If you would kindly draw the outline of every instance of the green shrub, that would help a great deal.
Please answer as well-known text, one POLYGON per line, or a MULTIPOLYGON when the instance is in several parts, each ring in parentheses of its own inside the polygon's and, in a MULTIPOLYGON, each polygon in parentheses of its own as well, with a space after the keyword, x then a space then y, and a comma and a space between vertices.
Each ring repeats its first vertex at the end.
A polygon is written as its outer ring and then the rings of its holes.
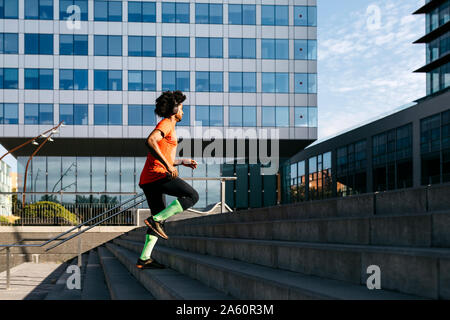
POLYGON ((0 225, 11 225, 11 224, 5 216, 1 215, 0 216, 0 225))
POLYGON ((24 218, 35 218, 42 219, 45 221, 50 221, 54 220, 58 224, 78 224, 79 220, 77 216, 73 213, 66 209, 61 205, 57 203, 48 201, 40 201, 33 204, 26 205, 23 211, 24 218))

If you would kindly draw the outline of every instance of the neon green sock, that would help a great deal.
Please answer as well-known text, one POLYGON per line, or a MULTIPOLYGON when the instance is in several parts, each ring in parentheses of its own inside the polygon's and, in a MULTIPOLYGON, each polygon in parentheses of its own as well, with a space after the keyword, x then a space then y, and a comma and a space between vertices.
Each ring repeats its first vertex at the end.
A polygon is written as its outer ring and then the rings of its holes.
POLYGON ((141 260, 147 260, 151 257, 151 253, 158 239, 157 237, 149 234, 146 234, 146 239, 142 253, 140 257, 141 260))
POLYGON ((153 216, 154 221, 161 222, 159 221, 165 220, 172 216, 176 214, 184 211, 178 199, 176 199, 168 206, 160 212, 157 214, 153 216))

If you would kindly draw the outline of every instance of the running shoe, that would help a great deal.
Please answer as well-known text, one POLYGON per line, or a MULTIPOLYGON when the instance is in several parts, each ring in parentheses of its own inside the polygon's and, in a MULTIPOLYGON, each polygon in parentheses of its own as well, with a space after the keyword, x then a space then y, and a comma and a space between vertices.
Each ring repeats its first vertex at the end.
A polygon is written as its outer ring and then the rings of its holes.
POLYGON ((147 226, 153 230, 156 234, 162 238, 167 240, 169 238, 165 232, 161 223, 156 221, 154 221, 152 216, 151 216, 144 221, 147 226))
POLYGON ((139 269, 163 269, 166 267, 155 260, 150 259, 152 258, 145 260, 141 260, 139 257, 135 266, 139 269))

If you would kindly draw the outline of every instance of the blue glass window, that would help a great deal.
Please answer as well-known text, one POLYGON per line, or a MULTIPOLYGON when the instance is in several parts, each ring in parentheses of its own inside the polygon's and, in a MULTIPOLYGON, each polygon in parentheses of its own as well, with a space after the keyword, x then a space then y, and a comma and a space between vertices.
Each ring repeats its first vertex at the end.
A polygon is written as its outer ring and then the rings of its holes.
POLYGON ((122 105, 118 104, 94 104, 94 125, 122 125, 122 105))
POLYGON ((142 91, 142 71, 140 70, 135 71, 131 70, 129 70, 128 73, 128 90, 131 91, 142 91))
POLYGON ((142 124, 142 105, 128 105, 128 125, 131 126, 141 126, 142 124))
POLYGON ((229 75, 229 92, 256 92, 256 73, 250 72, 243 72, 245 73, 237 72, 230 72, 229 75))
POLYGON ((276 115, 276 126, 279 127, 289 127, 289 107, 275 107, 276 115))
POLYGON ((24 103, 24 124, 53 124, 53 104, 44 104, 24 103))
POLYGON ((315 6, 308 6, 308 26, 317 26, 317 7, 315 6))
POLYGON ((223 5, 221 4, 201 4, 197 3, 196 6, 196 23, 199 24, 222 24, 223 22, 223 5))
POLYGON ((147 70, 143 70, 142 73, 143 87, 143 91, 156 91, 156 72, 154 71, 147 70))
POLYGON ((162 2, 162 23, 190 23, 190 5, 191 4, 187 3, 162 2))
POLYGON ((289 13, 288 6, 284 5, 261 5, 261 25, 270 25, 287 26, 289 23, 289 13))
POLYGON ((59 38, 60 42, 60 55, 88 55, 88 35, 70 35, 60 34, 59 38))
POLYGON ((142 105, 142 125, 147 126, 152 126, 156 125, 156 115, 154 111, 155 111, 155 105, 142 105))
POLYGON ((223 72, 210 72, 210 76, 209 74, 210 80, 210 92, 223 92, 223 72))
POLYGON ((0 33, 0 54, 17 54, 18 52, 18 34, 16 33, 0 33))
POLYGON ((308 40, 308 59, 311 60, 317 60, 317 40, 308 40))
POLYGON ((94 35, 94 55, 99 56, 122 56, 122 36, 94 35))
POLYGON ((295 93, 308 93, 308 74, 302 73, 300 74, 295 74, 294 78, 295 80, 295 93))
POLYGON ((308 108, 306 107, 295 107, 294 112, 295 119, 294 121, 294 125, 297 127, 307 127, 308 125, 308 108))
POLYGON ((288 127, 289 125, 289 107, 271 107, 263 106, 262 109, 262 126, 281 127, 288 127))
POLYGON ((156 22, 156 2, 132 1, 128 1, 128 22, 156 22))
POLYGON ((317 93, 317 74, 308 74, 308 93, 317 93))
POLYGON ((94 70, 94 90, 108 90, 108 70, 94 70))
POLYGON ((60 20, 65 20, 69 19, 72 20, 72 18, 70 17, 77 18, 82 21, 88 21, 88 0, 60 0, 59 2, 60 20), (74 16, 79 12, 79 16, 79 17, 74 16), (79 11, 78 10, 75 6, 79 7, 79 11))
POLYGON ((39 69, 39 89, 44 90, 53 90, 53 69, 39 69))
POLYGON ((203 126, 223 126, 223 107, 221 106, 197 106, 196 109, 196 122, 201 122, 202 127, 203 126))
POLYGON ((311 127, 318 127, 318 120, 317 111, 317 107, 308 107, 308 126, 311 127))
POLYGON ((95 104, 94 107, 94 125, 107 125, 108 123, 108 105, 106 104, 95 104))
POLYGON ((25 19, 31 19, 52 20, 53 18, 53 0, 24 0, 24 7, 25 19))
POLYGON ((228 45, 229 57, 231 59, 242 59, 242 39, 240 38, 229 38, 229 47, 228 45))
POLYGON ((222 58, 223 56, 223 38, 198 38, 200 37, 196 38, 196 57, 199 58, 222 58))
POLYGON ((139 56, 156 57, 156 37, 152 36, 128 36, 128 56, 139 56))
POLYGON ((18 124, 18 104, 14 103, 0 103, 0 124, 18 124))
POLYGON ((304 60, 308 59, 308 40, 294 40, 294 58, 297 60, 304 60))
POLYGON ((256 59, 256 39, 229 38, 229 59, 256 59))
POLYGON ((189 37, 162 37, 162 57, 190 57, 190 41, 189 37))
POLYGON ((261 8, 261 24, 264 25, 275 25, 275 6, 273 5, 262 5, 261 8))
POLYGON ((108 124, 111 125, 122 125, 122 105, 120 104, 109 104, 108 107, 108 124))
POLYGON ((53 34, 25 34, 25 54, 44 54, 53 55, 53 34))
POLYGON ((229 109, 229 126, 232 127, 242 127, 243 125, 243 119, 242 106, 230 106, 229 109))
POLYGON ((108 21, 108 1, 102 1, 96 0, 94 3, 94 21, 108 21))
POLYGON ((94 21, 122 21, 122 1, 113 1, 95 0, 94 5, 94 21))
POLYGON ((262 126, 266 126, 275 127, 275 107, 271 107, 263 106, 261 110, 262 110, 262 116, 261 120, 262 122, 262 126))
POLYGON ((0 0, 0 19, 17 19, 18 17, 18 1, 16 0, 0 0))
POLYGON ((313 6, 294 6, 294 25, 297 26, 317 26, 317 7, 313 6))
POLYGON ((287 39, 262 39, 261 42, 262 47, 261 49, 262 55, 262 59, 289 59, 289 40, 287 39))
POLYGON ((155 105, 128 105, 128 125, 133 126, 152 126, 156 124, 156 116, 154 112, 155 109, 155 105))
POLYGON ((128 91, 156 91, 156 72, 147 70, 128 70, 128 91))
POLYGON ((88 104, 60 104, 60 121, 64 121, 64 124, 69 125, 88 125, 88 104))
POLYGON ((171 90, 171 91, 175 90, 179 90, 187 92, 190 91, 190 72, 188 71, 163 71, 162 74, 162 90, 164 91, 171 90))
POLYGON ((103 90, 122 91, 122 70, 94 70, 94 90, 103 90))
POLYGON ((180 126, 190 126, 190 106, 188 105, 183 104, 183 117, 181 121, 176 125, 180 126))
POLYGON ((305 6, 294 6, 294 25, 297 26, 307 26, 308 19, 307 18, 307 7, 305 6))
POLYGON ((243 106, 243 126, 246 127, 253 127, 257 125, 256 107, 254 106, 243 106))
POLYGON ((288 93, 289 91, 289 74, 287 73, 262 73, 262 91, 265 93, 288 93))
POLYGON ((25 89, 39 89, 39 69, 26 69, 24 70, 25 84, 25 89))
POLYGON ((0 81, 1 89, 18 89, 18 69, 16 68, 2 68, 4 69, 0 69, 0 81))
POLYGON ((280 26, 285 26, 289 25, 289 7, 286 5, 276 5, 275 8, 275 25, 280 26))
POLYGON ((88 69, 60 69, 60 90, 88 90, 88 69))
POLYGON ((196 18, 195 22, 198 24, 208 24, 209 22, 209 4, 205 3, 196 3, 196 18))
POLYGON ((33 104, 25 103, 24 106, 24 124, 39 124, 39 104, 33 104))
POLYGON ((253 5, 230 4, 229 4, 228 8, 229 14, 228 24, 241 25, 256 25, 256 7, 257 6, 253 5))

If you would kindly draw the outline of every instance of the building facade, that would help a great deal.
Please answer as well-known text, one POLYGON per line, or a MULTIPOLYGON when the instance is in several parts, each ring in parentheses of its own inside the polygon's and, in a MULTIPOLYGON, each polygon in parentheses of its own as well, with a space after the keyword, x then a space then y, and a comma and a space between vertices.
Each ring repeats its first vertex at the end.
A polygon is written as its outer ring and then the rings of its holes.
POLYGON ((425 35, 414 42, 426 44, 426 64, 414 72, 419 72, 426 73, 427 81, 427 95, 435 93, 450 87, 450 0, 427 0, 424 6, 417 10, 414 14, 425 14, 426 20, 425 35))
MULTIPOLYGON (((144 141, 159 120, 153 112, 155 100, 162 91, 180 89, 188 96, 184 106, 185 118, 177 126, 178 138, 193 150, 199 144, 201 152, 181 152, 180 156, 191 156, 201 163, 196 170, 181 168, 179 176, 238 176, 237 182, 227 182, 227 204, 235 209, 273 205, 279 201, 281 189, 277 173, 262 175, 263 160, 251 161, 252 142, 275 139, 279 144, 279 150, 272 154, 280 164, 317 138, 317 0, 170 1, 64 0, 2 0, 0 10, 0 85, 0 143, 9 150, 64 120, 66 126, 61 128, 53 143, 48 143, 31 162, 27 179, 27 190, 39 192, 110 192, 106 197, 64 194, 62 202, 123 200, 130 196, 124 193, 141 191, 137 185, 147 152, 144 141), (238 146, 240 141, 244 144, 245 156, 228 155, 226 145, 238 146), (223 153, 209 152, 214 141, 222 142, 223 153)), ((193 181, 193 185, 199 191, 200 199, 196 207, 203 208, 219 201, 219 182, 193 181)), ((18 157, 19 191, 23 189, 23 181, 26 164, 35 147, 30 145, 13 154, 18 157)))
POLYGON ((341 134, 331 139, 316 142, 287 161, 283 167, 283 202, 291 202, 320 199, 364 193, 399 189, 450 182, 450 89, 450 67, 449 63, 450 51, 450 0, 429 0, 413 14, 426 13, 426 35, 414 43, 426 43, 426 65, 415 72, 427 72, 427 96, 407 105, 398 108, 390 115, 341 134))
MULTIPOLYGON (((0 163, 0 192, 12 192, 12 183, 13 183, 11 175, 11 168, 7 163, 2 160, 0 163)), ((2 194, 0 197, 0 215, 10 215, 12 212, 12 195, 6 195, 2 194)))

